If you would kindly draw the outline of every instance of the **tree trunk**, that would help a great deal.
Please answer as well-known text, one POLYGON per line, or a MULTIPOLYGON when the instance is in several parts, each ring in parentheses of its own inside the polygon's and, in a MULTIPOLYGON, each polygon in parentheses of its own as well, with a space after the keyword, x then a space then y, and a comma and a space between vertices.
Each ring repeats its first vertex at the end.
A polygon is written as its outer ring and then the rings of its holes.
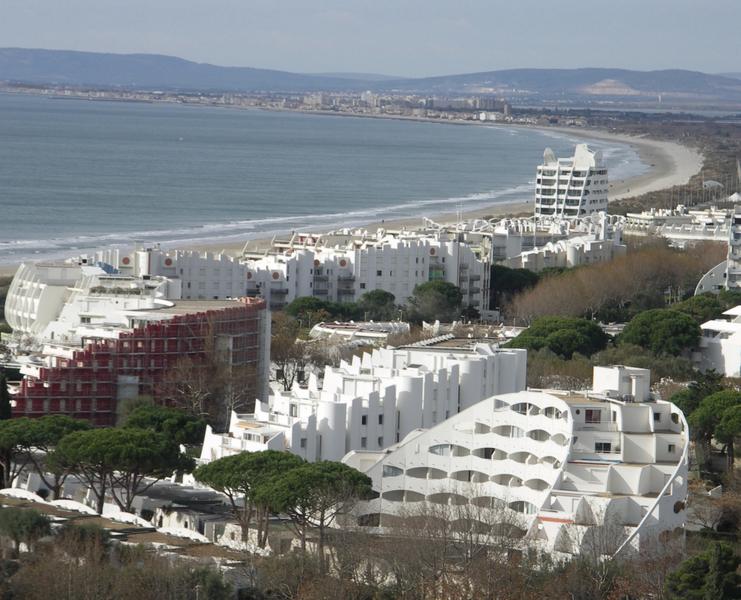
POLYGON ((242 541, 249 544, 249 527, 252 517, 254 511, 252 503, 246 503, 243 512, 242 511, 243 516, 240 522, 242 529, 242 541))
POLYGON ((7 488, 11 487, 11 482, 9 481, 10 477, 11 465, 11 459, 7 456, 3 458, 2 465, 2 469, 3 473, 2 474, 3 488, 7 488))
POLYGON ((263 521, 260 536, 259 534, 258 544, 260 548, 265 548, 268 538, 270 512, 268 509, 264 509, 263 516, 263 521))
POLYGON ((320 573, 323 574, 325 573, 325 564, 324 545, 325 523, 325 515, 324 511, 320 511, 319 528, 319 542, 318 547, 319 555, 320 573))
POLYGON ((105 501, 105 495, 106 487, 105 482, 103 482, 99 491, 100 492, 95 491, 94 487, 90 488, 92 489, 97 501, 96 504, 96 512, 100 515, 102 515, 104 505, 105 501))
POLYGON ((728 472, 732 472, 734 467, 735 457, 735 453, 734 442, 732 439, 727 446, 727 468, 728 472))

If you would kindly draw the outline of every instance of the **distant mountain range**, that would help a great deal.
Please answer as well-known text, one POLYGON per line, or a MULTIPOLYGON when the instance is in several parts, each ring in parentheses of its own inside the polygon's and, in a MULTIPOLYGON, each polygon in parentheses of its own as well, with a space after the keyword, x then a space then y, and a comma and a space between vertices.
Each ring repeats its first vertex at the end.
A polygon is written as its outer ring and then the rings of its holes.
POLYGON ((115 54, 38 49, 0 48, 0 81, 20 83, 156 90, 251 92, 257 91, 292 92, 372 90, 444 95, 465 94, 493 94, 523 103, 613 100, 620 102, 664 102, 694 104, 741 104, 741 74, 714 75, 684 70, 639 71, 601 68, 561 69, 517 69, 423 78, 399 78, 382 75, 351 73, 305 74, 245 67, 226 67, 194 62, 175 57, 147 54, 115 54))

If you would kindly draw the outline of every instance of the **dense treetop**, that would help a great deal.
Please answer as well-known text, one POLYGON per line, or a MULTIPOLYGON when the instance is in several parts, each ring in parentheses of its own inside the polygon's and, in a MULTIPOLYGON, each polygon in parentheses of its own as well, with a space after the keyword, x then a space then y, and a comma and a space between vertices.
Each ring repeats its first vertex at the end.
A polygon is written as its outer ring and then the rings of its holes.
POLYGON ((671 309, 654 309, 639 313, 628 323, 618 339, 620 343, 634 344, 649 349, 658 355, 663 354, 678 355, 696 345, 701 334, 701 330, 695 319, 684 312, 671 309))
POLYGON ((575 354, 590 356, 606 347, 609 337, 597 323, 586 319, 566 317, 540 317, 534 321, 530 327, 522 332, 514 339, 506 344, 507 347, 522 348, 535 351, 546 348, 559 356, 569 359, 575 354))

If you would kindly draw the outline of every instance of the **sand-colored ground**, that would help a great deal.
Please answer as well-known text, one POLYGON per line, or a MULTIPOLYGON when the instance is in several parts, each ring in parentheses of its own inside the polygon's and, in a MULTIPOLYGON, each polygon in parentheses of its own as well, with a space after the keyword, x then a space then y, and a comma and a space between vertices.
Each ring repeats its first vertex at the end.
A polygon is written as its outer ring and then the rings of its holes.
MULTIPOLYGON (((567 134, 577 138, 606 140, 629 144, 635 148, 643 162, 649 166, 649 171, 640 176, 623 180, 610 181, 610 200, 616 200, 687 183, 691 177, 701 170, 704 157, 696 150, 675 142, 654 140, 649 138, 621 135, 599 130, 592 130, 553 127, 546 130, 567 134)), ((373 231, 380 227, 389 229, 412 228, 422 225, 422 217, 428 217, 440 223, 451 223, 456 221, 459 216, 456 211, 424 215, 414 218, 367 223, 357 226, 373 231)), ((462 213, 464 219, 512 215, 532 212, 534 203, 530 200, 524 203, 499 203, 483 208, 462 213)), ((227 243, 219 242, 186 246, 181 249, 239 254, 247 240, 235 242, 231 240, 227 243)), ((2 265, 0 269, 0 277, 13 275, 18 265, 2 265)), ((250 247, 265 245, 270 240, 249 240, 250 247)))

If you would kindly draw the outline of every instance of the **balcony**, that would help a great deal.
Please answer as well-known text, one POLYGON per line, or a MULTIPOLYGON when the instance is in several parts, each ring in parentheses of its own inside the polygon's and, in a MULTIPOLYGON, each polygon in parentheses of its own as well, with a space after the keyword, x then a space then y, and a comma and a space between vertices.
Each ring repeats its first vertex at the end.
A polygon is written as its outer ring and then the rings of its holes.
POLYGON ((270 291, 271 295, 279 295, 283 296, 288 294, 289 290, 285 288, 271 288, 270 291))
POLYGON ((329 275, 315 274, 312 279, 316 282, 328 282, 329 280, 329 275))
POLYGON ((313 291, 313 295, 316 296, 324 296, 328 295, 329 290, 325 288, 314 288, 313 291))
POLYGON ((355 282, 355 278, 356 279, 354 275, 340 275, 342 276, 338 276, 337 281, 341 283, 351 283, 355 282))

